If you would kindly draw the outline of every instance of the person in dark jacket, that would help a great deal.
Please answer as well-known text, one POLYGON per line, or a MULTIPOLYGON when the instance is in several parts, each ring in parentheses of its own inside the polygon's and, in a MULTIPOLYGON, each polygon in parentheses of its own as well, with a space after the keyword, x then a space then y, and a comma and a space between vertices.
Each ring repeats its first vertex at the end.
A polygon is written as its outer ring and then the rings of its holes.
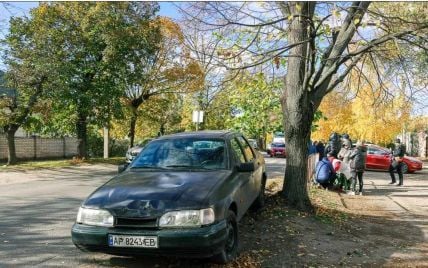
POLYGON ((319 141, 316 146, 316 150, 319 155, 319 161, 323 160, 325 147, 322 141, 319 141))
POLYGON ((329 141, 326 147, 325 148, 325 155, 329 153, 336 158, 337 158, 339 152, 341 148, 341 142, 338 133, 334 132, 330 135, 329 140, 329 141))
POLYGON ((336 177, 336 174, 332 165, 332 164, 326 156, 322 160, 317 163, 315 176, 316 180, 319 184, 325 188, 327 188, 332 185, 336 177))
POLYGON ((405 149, 403 145, 401 143, 400 139, 396 139, 395 145, 395 149, 393 151, 393 157, 389 168, 389 172, 391 177, 391 181, 390 184, 395 184, 396 182, 394 171, 395 170, 397 171, 399 179, 399 184, 396 186, 402 186, 403 184, 403 172, 402 174, 403 158, 405 153, 405 149))
POLYGON ((316 148, 315 144, 313 144, 311 140, 308 142, 308 153, 309 155, 314 154, 316 154, 316 148))
POLYGON ((356 180, 358 177, 359 185, 359 189, 358 193, 362 196, 363 184, 363 175, 365 168, 367 152, 367 147, 362 143, 364 142, 358 141, 356 145, 356 146, 352 152, 349 157, 350 161, 351 177, 351 192, 348 194, 355 195, 356 189, 356 180))
POLYGON ((348 134, 344 133, 342 136, 342 147, 352 148, 352 143, 350 139, 350 136, 348 134))

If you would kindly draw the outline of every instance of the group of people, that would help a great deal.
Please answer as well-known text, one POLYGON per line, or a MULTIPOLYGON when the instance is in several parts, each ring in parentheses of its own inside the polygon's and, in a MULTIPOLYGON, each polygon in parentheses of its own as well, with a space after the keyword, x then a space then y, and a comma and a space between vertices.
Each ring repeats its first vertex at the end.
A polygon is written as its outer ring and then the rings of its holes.
MULTIPOLYGON (((362 141, 358 141, 354 149, 352 147, 352 143, 348 134, 344 134, 341 136, 335 132, 330 135, 329 141, 322 152, 316 150, 320 155, 321 160, 317 163, 315 173, 315 179, 322 187, 327 188, 332 187, 335 181, 339 180, 339 186, 345 190, 351 190, 347 193, 353 195, 357 193, 362 195, 363 187, 363 175, 365 168, 367 149, 362 141), (343 176, 343 173, 349 168, 349 179, 343 176), (359 188, 357 192, 356 186, 357 178, 359 183, 359 188)), ((323 144, 317 147, 322 148, 323 144)))
MULTIPOLYGON (((331 188, 334 183, 351 195, 357 194, 362 195, 363 191, 363 174, 366 166, 367 148, 364 144, 364 142, 359 140, 353 149, 352 143, 348 134, 344 134, 341 136, 334 131, 330 136, 326 146, 321 142, 313 142, 316 150, 320 157, 319 161, 316 166, 315 175, 315 181, 325 188, 331 188), (359 187, 357 192, 356 185, 358 179, 359 187)), ((403 186, 403 172, 402 174, 403 159, 405 152, 405 148, 401 143, 400 139, 396 139, 395 144, 395 148, 392 153, 391 163, 389 169, 391 180, 390 184, 394 184, 397 182, 394 173, 395 170, 398 174, 399 180, 397 186, 403 186)))

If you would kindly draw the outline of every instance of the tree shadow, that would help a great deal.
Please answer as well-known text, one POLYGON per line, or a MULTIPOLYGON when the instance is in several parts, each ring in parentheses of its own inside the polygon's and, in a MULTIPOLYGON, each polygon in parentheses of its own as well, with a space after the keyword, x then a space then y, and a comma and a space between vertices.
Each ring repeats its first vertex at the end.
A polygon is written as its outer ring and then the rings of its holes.
MULTIPOLYGON (((266 206, 263 210, 246 214, 239 224, 241 241, 240 246, 240 256, 237 261, 225 267, 259 267, 320 266, 379 266, 388 265, 392 259, 408 249, 416 250, 425 257, 416 261, 428 262, 426 248, 418 248, 424 241, 424 234, 420 225, 428 225, 428 219, 421 216, 414 219, 395 219, 378 216, 363 216, 356 214, 343 215, 335 209, 325 209, 324 216, 299 212, 289 207, 279 194, 267 196, 266 206)), ((79 266, 92 267, 224 267, 203 259, 189 259, 158 257, 123 257, 97 253, 84 253, 75 248, 71 241, 70 230, 74 222, 78 207, 82 200, 66 197, 46 200, 46 197, 35 196, 28 199, 24 205, 20 199, 11 205, 0 207, 0 266, 53 266, 74 267, 79 266)))

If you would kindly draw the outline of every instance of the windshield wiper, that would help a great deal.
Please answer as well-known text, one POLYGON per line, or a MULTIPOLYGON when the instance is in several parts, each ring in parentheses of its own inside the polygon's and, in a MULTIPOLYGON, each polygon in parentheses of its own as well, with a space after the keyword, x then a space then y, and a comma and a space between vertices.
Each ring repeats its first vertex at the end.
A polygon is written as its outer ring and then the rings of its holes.
POLYGON ((195 169, 199 169, 212 170, 214 169, 203 167, 205 166, 199 165, 168 165, 165 167, 170 168, 184 168, 195 169))
POLYGON ((134 166, 130 168, 132 169, 165 169, 162 167, 150 165, 143 165, 141 166, 134 166))

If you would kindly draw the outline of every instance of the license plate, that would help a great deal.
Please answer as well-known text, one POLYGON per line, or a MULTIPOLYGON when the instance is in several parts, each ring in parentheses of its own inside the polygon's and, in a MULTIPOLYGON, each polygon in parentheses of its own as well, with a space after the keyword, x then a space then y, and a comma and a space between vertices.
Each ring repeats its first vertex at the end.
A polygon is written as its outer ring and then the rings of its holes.
POLYGON ((280 152, 277 152, 274 154, 278 155, 282 155, 284 153, 280 152))
POLYGON ((109 246, 114 247, 129 247, 150 248, 158 248, 158 238, 155 236, 138 236, 116 235, 110 235, 109 234, 108 239, 109 246))

